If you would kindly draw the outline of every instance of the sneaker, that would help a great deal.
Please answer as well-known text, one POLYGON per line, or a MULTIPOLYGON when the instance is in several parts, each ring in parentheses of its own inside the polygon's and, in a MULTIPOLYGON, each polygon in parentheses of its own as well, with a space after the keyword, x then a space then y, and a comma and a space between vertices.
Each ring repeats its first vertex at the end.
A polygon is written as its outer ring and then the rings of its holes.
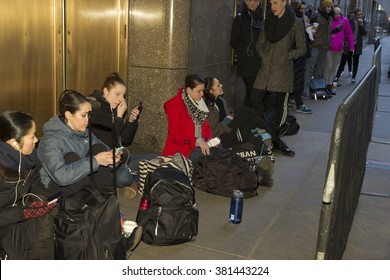
POLYGON ((356 84, 355 78, 352 78, 351 80, 351 84, 356 84))
POLYGON ((343 77, 344 72, 341 72, 340 77, 343 77))
POLYGON ((121 188, 117 188, 118 194, 124 198, 127 199, 134 199, 137 195, 137 190, 135 184, 131 184, 133 185, 127 187, 121 188))
POLYGON ((313 98, 309 95, 311 94, 303 94, 302 97, 303 99, 308 100, 312 99, 313 98))
POLYGON ((338 77, 334 77, 333 83, 334 82, 338 82, 339 80, 339 78, 338 77))
POLYGON ((312 110, 308 108, 305 104, 301 104, 303 105, 298 106, 296 110, 296 112, 307 114, 311 114, 312 112, 312 110))
POLYGON ((348 77, 352 77, 352 72, 349 72, 349 73, 348 77))

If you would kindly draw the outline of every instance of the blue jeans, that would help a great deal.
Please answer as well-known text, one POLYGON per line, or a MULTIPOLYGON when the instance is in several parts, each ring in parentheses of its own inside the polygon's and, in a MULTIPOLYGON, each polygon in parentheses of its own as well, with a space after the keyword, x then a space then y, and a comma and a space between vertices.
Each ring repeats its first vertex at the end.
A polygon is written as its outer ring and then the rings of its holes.
POLYGON ((137 182, 138 180, 139 162, 142 160, 150 160, 158 156, 159 155, 153 154, 131 154, 128 160, 124 162, 117 168, 116 172, 117 186, 118 188, 122 188, 128 186, 130 186, 133 182, 137 182))

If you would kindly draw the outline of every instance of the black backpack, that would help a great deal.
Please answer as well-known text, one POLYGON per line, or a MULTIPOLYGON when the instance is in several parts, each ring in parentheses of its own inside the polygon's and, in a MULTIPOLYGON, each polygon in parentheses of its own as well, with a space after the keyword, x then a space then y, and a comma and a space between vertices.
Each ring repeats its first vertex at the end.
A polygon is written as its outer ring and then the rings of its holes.
POLYGON ((159 167, 147 175, 143 195, 143 199, 148 199, 150 202, 150 208, 145 210, 139 210, 136 221, 143 227, 142 241, 151 245, 170 245, 182 243, 190 241, 198 232, 198 225, 199 213, 195 203, 195 193, 190 180, 186 174, 179 169, 172 166, 159 167))
POLYGON ((91 187, 83 187, 82 189, 70 196, 62 198, 59 203, 59 212, 54 218, 56 259, 69 260, 67 259, 78 260, 125 259, 124 244, 124 239, 121 230, 119 204, 115 196, 111 194, 105 197, 96 190, 91 187))
POLYGON ((214 194, 229 197, 233 195, 233 190, 238 189, 244 193, 244 198, 252 197, 257 194, 258 180, 255 170, 252 168, 251 163, 238 156, 234 151, 226 151, 219 154, 205 156, 200 158, 197 165, 194 170, 193 178, 195 187, 201 190, 214 194))

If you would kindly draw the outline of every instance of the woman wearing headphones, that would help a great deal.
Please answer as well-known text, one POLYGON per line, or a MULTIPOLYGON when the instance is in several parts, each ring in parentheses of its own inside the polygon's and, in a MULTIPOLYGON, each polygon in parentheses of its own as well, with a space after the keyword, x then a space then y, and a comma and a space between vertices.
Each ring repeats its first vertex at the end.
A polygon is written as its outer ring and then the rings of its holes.
POLYGON ((255 47, 260 33, 260 27, 262 19, 262 11, 259 5, 259 0, 246 0, 245 2, 244 9, 238 13, 233 22, 230 43, 232 48, 234 48, 237 59, 237 75, 243 78, 246 87, 245 106, 250 106, 250 97, 257 73, 260 67, 260 61, 255 47))
POLYGON ((52 215, 46 215, 56 206, 55 202, 49 204, 46 200, 47 195, 40 180, 39 172, 41 165, 36 155, 35 144, 38 141, 35 135, 36 125, 31 116, 23 112, 14 110, 10 110, 0 114, 0 247, 6 254, 9 259, 54 259, 54 236, 52 222, 52 215))

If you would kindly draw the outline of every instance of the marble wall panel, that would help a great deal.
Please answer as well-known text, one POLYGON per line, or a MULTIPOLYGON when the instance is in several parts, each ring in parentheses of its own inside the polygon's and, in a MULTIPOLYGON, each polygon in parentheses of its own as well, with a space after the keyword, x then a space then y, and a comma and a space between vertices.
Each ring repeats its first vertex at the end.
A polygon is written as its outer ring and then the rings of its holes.
POLYGON ((188 37, 190 23, 191 1, 185 0, 147 0, 131 0, 129 8, 129 62, 130 66, 164 68, 180 68, 187 67, 188 63, 188 46, 189 42, 188 37))

